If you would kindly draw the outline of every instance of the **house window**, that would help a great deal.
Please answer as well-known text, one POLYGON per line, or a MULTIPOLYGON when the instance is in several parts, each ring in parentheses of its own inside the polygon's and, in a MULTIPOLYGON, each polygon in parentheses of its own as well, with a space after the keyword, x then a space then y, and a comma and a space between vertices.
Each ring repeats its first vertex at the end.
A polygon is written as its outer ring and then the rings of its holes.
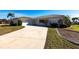
POLYGON ((47 23, 49 21, 47 20, 39 20, 40 23, 47 23))
POLYGON ((44 20, 40 20, 40 23, 45 23, 45 21, 44 20))

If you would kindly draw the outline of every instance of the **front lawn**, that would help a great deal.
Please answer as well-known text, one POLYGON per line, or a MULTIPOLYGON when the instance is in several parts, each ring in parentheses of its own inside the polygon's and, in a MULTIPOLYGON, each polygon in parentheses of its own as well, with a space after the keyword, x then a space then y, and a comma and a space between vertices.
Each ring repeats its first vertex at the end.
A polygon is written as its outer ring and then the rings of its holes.
POLYGON ((48 31, 46 42, 45 47, 45 49, 72 49, 79 48, 79 45, 74 44, 70 42, 65 39, 61 38, 57 33, 55 29, 56 28, 49 28, 48 31))
POLYGON ((72 25, 69 27, 64 29, 66 29, 75 31, 79 31, 79 25, 72 25))
MULTIPOLYGON (((24 28, 24 26, 0 26, 0 35, 6 34, 17 30, 24 28)), ((15 35, 16 35, 16 34, 15 33, 15 35)))

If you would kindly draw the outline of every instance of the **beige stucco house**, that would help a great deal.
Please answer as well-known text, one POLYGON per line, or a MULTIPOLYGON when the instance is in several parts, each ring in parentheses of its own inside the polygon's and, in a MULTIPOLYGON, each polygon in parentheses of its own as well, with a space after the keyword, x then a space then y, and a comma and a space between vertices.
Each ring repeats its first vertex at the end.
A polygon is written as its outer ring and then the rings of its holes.
MULTIPOLYGON (((63 15, 48 15, 46 16, 42 16, 34 18, 34 19, 29 23, 33 25, 46 26, 50 26, 54 24, 55 25, 59 26, 59 25, 62 23, 59 21, 64 20, 65 16, 63 15)), ((65 22, 63 21, 62 21, 63 24, 65 22)))

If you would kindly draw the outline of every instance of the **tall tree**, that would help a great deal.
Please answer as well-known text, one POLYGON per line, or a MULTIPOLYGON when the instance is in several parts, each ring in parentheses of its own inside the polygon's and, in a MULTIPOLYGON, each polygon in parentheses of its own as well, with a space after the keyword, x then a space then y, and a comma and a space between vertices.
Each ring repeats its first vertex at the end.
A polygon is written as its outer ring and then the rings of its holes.
POLYGON ((14 16, 15 17, 14 13, 8 13, 7 16, 8 19, 10 17, 11 20, 14 16))
POLYGON ((70 17, 68 15, 64 17, 64 20, 70 20, 70 17))

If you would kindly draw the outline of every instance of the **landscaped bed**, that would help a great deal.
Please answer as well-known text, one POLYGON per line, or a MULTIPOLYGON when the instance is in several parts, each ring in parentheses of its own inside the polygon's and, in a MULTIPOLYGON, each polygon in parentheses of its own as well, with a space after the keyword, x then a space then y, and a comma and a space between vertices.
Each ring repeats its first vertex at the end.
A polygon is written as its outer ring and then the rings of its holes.
MULTIPOLYGON (((6 34, 17 30, 24 28, 24 26, 0 26, 0 35, 6 34)), ((16 34, 15 33, 15 35, 16 35, 16 34)))
POLYGON ((79 25, 72 25, 69 27, 64 29, 75 31, 79 31, 79 25))
POLYGON ((46 42, 45 47, 45 49, 74 49, 79 48, 79 45, 77 45, 68 41, 67 40, 60 37, 57 33, 55 29, 56 28, 49 28, 48 31, 46 42))

